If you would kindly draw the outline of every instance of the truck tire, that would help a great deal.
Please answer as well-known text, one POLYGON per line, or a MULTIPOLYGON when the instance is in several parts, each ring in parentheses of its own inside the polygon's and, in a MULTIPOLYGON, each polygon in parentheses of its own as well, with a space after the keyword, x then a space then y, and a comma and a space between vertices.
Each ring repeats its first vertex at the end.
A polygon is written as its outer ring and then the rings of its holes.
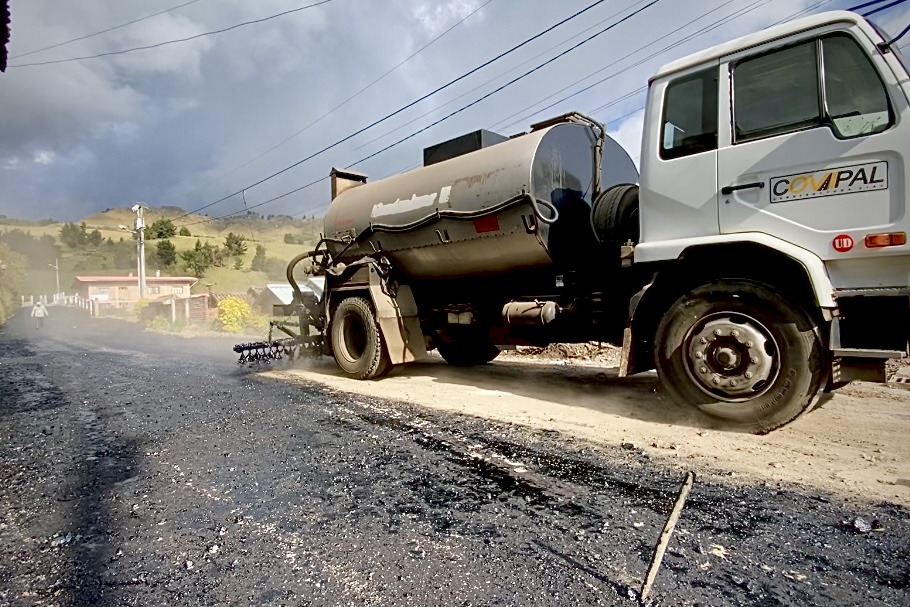
POLYGON ((463 333, 459 335, 442 337, 437 334, 435 344, 439 353, 449 365, 463 367, 482 365, 491 362, 501 353, 500 349, 490 341, 489 337, 485 334, 479 333, 463 333))
POLYGON ((639 187, 631 184, 624 184, 612 187, 600 194, 592 206, 592 222, 596 235, 602 244, 612 247, 619 247, 627 241, 638 242, 640 238, 639 209, 639 187))
POLYGON ((783 300, 769 287, 749 281, 727 281, 703 285, 681 297, 662 318, 655 336, 655 364, 665 390, 679 403, 692 406, 721 422, 724 428, 761 434, 769 432, 790 422, 811 407, 821 387, 824 351, 817 325, 797 303, 783 300))
POLYGON ((390 367, 390 362, 372 305, 363 297, 350 297, 345 299, 337 306, 331 322, 331 349, 338 366, 347 374, 357 379, 372 379, 384 375, 390 367))

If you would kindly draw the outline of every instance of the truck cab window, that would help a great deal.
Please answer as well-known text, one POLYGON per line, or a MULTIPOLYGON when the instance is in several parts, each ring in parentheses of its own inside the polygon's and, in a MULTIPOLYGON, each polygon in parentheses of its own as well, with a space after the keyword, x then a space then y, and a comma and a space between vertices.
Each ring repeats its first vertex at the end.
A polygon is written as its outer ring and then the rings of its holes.
POLYGON ((839 35, 822 40, 826 107, 835 133, 842 139, 877 133, 887 129, 892 121, 891 109, 886 90, 871 60, 851 37, 839 35))
POLYGON ((849 35, 837 34, 740 61, 734 68, 733 81, 735 141, 740 143, 828 124, 838 138, 848 138, 877 133, 888 128, 893 123, 891 108, 884 85, 869 57, 849 35), (823 65, 823 78, 819 71, 819 64, 823 65))
POLYGON ((681 78, 670 83, 667 88, 664 105, 660 157, 665 160, 672 159, 717 149, 718 89, 718 68, 710 68, 681 78))
POLYGON ((741 61, 735 67, 733 77, 735 137, 737 143, 785 133, 821 125, 821 118, 816 41, 806 43, 741 61))

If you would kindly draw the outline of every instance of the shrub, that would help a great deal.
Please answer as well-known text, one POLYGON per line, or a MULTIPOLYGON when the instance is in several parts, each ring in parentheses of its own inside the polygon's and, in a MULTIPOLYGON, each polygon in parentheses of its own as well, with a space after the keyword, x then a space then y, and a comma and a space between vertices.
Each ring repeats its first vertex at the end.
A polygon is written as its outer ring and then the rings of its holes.
POLYGON ((139 299, 134 305, 134 311, 137 318, 141 320, 142 319, 143 311, 151 302, 149 299, 139 299))
POLYGON ((172 324, 168 318, 164 316, 157 316, 148 324, 148 328, 155 331, 159 331, 170 332, 172 329, 172 324))
POLYGON ((236 333, 242 332, 249 324, 253 315, 250 305, 245 301, 237 297, 228 297, 218 303, 218 318, 220 329, 225 332, 236 333))

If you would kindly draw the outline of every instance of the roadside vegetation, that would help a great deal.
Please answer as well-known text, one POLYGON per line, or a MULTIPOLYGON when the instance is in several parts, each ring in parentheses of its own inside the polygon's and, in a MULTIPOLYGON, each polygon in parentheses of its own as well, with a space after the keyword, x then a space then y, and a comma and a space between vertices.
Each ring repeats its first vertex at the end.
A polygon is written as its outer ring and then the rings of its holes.
MULTIPOLYGON (((284 282, 286 264, 294 256, 317 242, 321 228, 321 220, 280 215, 249 215, 217 220, 193 214, 174 222, 185 212, 177 207, 149 208, 146 213, 146 266, 149 274, 195 276, 200 279, 193 292, 239 292, 271 282, 284 282)), ((52 294, 56 285, 56 268, 58 262, 61 290, 70 293, 74 277, 79 274, 110 275, 135 273, 137 269, 137 246, 132 234, 120 229, 120 225, 132 226, 136 215, 126 208, 116 208, 92 215, 75 222, 57 222, 51 219, 32 221, 0 216, 0 241, 27 259, 27 271, 19 289, 26 295, 52 294)))
POLYGON ((20 289, 27 270, 27 261, 24 256, 13 251, 7 244, 0 242, 0 325, 4 324, 19 306, 20 289))

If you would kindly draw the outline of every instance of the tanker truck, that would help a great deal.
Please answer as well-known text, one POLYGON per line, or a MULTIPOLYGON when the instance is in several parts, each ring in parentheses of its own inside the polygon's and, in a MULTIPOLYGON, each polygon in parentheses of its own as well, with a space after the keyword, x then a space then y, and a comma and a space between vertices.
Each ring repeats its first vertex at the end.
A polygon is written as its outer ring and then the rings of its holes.
POLYGON ((675 61, 651 77, 645 114, 639 173, 628 153, 595 120, 573 113, 533 125, 529 131, 509 138, 482 130, 424 149, 424 167, 373 182, 349 169, 331 171, 331 200, 318 246, 291 261, 287 276, 297 294, 294 303, 277 311, 299 316, 299 334, 276 321, 289 338, 259 345, 279 350, 292 346, 333 357, 344 374, 364 380, 380 377, 394 366, 422 359, 434 348, 450 365, 471 366, 491 362, 504 348, 602 340, 622 347, 620 377, 656 370, 667 394, 739 431, 763 433, 782 426, 814 406, 821 394, 855 380, 885 381, 886 360, 907 356, 910 321, 910 255, 906 181, 910 166, 910 83, 905 58, 873 25, 855 13, 836 10, 780 25, 675 61), (312 275, 302 287, 293 270, 305 259, 312 275))

